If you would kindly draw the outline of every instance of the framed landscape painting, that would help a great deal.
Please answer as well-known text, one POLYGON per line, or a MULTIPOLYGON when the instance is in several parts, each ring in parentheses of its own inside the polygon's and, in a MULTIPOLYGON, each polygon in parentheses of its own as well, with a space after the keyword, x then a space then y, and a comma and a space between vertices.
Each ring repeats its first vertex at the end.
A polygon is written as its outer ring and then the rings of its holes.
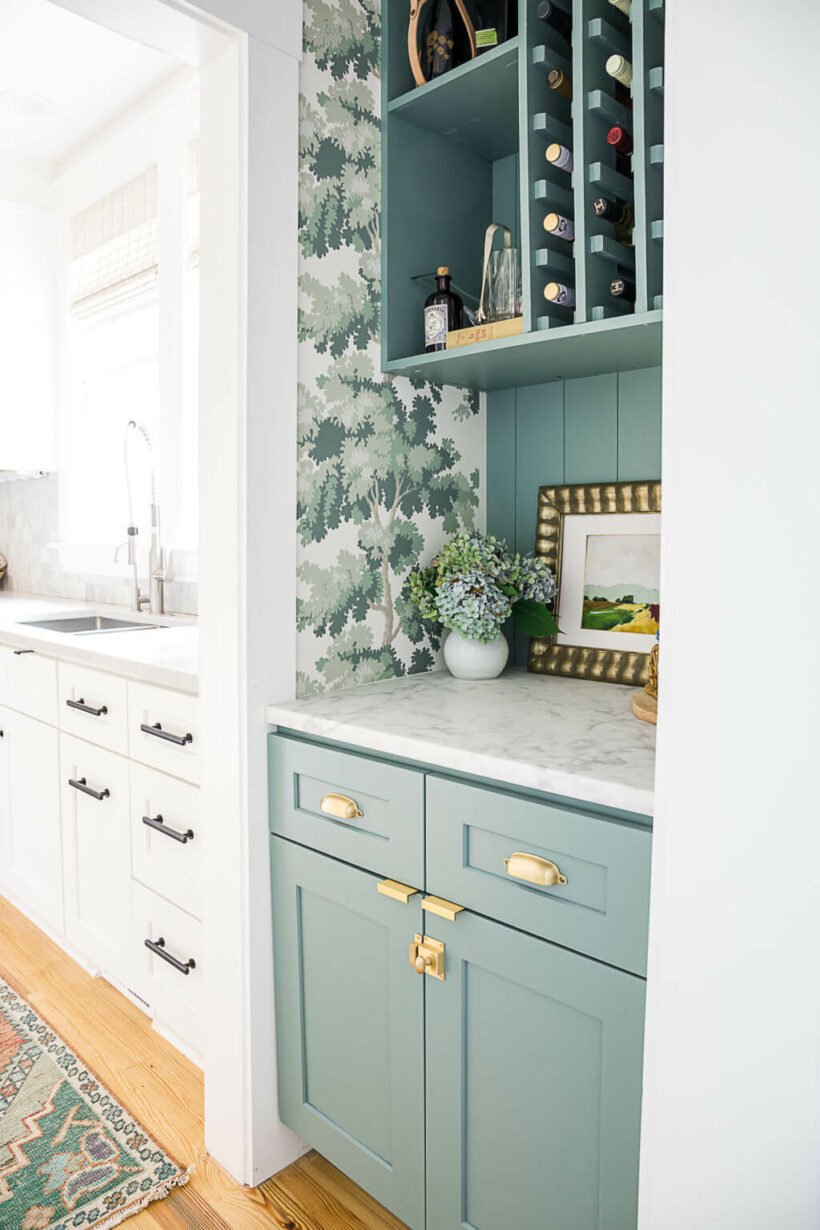
POLYGON ((656 640, 660 618, 660 551, 661 485, 657 482, 541 487, 539 494, 536 552, 555 572, 558 584, 555 608, 560 632, 555 638, 531 640, 528 666, 531 671, 639 685, 648 678, 648 656, 656 640))

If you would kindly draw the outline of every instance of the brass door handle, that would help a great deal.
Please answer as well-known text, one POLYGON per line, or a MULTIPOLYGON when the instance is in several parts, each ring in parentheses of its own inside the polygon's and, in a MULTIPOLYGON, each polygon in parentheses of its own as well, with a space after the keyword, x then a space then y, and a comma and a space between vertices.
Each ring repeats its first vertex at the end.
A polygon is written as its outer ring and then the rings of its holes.
POLYGON ((338 820, 349 820, 362 817, 363 813, 356 802, 350 797, 337 793, 332 792, 323 796, 320 802, 320 811, 338 820))
POLYGON ((444 943, 426 935, 416 934, 410 946, 410 965, 420 975, 429 975, 441 981, 445 981, 445 947, 444 943))
POLYGON ((536 855, 522 852, 516 852, 503 860, 508 875, 517 879, 543 887, 549 887, 567 884, 567 878, 554 862, 536 855))

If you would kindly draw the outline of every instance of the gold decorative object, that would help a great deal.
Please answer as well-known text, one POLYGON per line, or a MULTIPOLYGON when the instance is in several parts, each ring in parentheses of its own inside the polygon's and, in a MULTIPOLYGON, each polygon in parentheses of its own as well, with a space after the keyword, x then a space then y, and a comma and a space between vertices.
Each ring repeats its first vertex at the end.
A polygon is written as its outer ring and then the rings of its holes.
MULTIPOLYGON (((539 491, 535 554, 549 565, 555 576, 557 586, 555 604, 556 613, 560 593, 564 518, 569 515, 661 513, 661 482, 648 481, 540 487, 539 491)), ((532 638, 530 642, 528 668, 532 672, 637 686, 645 685, 649 677, 649 653, 624 650, 616 650, 557 644, 555 638, 532 638)))
POLYGON ((516 852, 503 860, 508 875, 526 882, 543 887, 549 887, 567 884, 567 878, 554 862, 533 854, 521 852, 516 852))
POLYGON ((659 653, 659 646, 657 643, 651 651, 649 656, 648 671, 648 681, 645 686, 645 690, 649 696, 657 700, 658 696, 659 670, 658 671, 659 653))
MULTIPOLYGON (((421 59, 419 48, 419 27, 422 13, 426 0, 411 0, 410 7, 410 19, 408 29, 408 52, 411 69, 416 86, 421 86, 427 83, 421 59)), ((476 57, 476 45, 475 28, 463 0, 455 0, 456 7, 464 24, 470 48, 471 59, 476 57)))
POLYGON ((0 581, 2 581, 5 577, 8 565, 8 562, 5 556, 0 552, 0 581))
POLYGON ((321 812, 339 820, 350 820, 362 817, 363 813, 354 800, 339 793, 328 793, 321 798, 320 805, 321 812))
POLYGON ((642 691, 635 693, 632 697, 632 709, 635 716, 641 720, 657 725, 658 695, 658 683, 659 677, 658 670, 659 648, 657 643, 650 652, 648 666, 648 681, 642 691))

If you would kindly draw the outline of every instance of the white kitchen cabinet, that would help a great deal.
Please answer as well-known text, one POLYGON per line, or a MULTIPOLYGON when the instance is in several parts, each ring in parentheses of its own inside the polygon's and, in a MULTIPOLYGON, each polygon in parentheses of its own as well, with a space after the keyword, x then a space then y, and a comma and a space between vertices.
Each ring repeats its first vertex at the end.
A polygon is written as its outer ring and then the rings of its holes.
POLYGON ((60 756, 65 906, 65 931, 69 942, 95 966, 126 986, 130 984, 126 939, 129 927, 131 871, 129 821, 129 761, 107 750, 63 733, 60 737, 60 756))
POLYGON ((4 339, 3 362, 0 368, 0 401, 9 410, 0 416, 0 470, 36 471, 57 469, 57 328, 59 297, 58 222, 55 214, 0 200, 0 335, 4 339))
POLYGON ((0 881, 12 900, 35 919, 59 934, 63 927, 63 886, 61 842, 58 732, 47 724, 6 708, 0 708, 0 881))

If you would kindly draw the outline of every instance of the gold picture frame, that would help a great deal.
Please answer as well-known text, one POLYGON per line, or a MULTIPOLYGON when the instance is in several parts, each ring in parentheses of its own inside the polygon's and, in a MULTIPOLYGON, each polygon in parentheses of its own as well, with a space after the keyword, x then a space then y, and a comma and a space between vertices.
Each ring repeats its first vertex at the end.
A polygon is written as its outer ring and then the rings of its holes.
MULTIPOLYGON (((556 593, 554 608, 557 616, 560 601, 564 523, 565 517, 572 515, 611 514, 644 514, 661 512, 661 483, 657 481, 609 483, 539 487, 535 554, 550 566, 556 578, 556 593)), ((532 638, 529 645, 528 670, 532 672, 636 686, 645 685, 649 677, 649 653, 558 644, 554 638, 532 638)))

